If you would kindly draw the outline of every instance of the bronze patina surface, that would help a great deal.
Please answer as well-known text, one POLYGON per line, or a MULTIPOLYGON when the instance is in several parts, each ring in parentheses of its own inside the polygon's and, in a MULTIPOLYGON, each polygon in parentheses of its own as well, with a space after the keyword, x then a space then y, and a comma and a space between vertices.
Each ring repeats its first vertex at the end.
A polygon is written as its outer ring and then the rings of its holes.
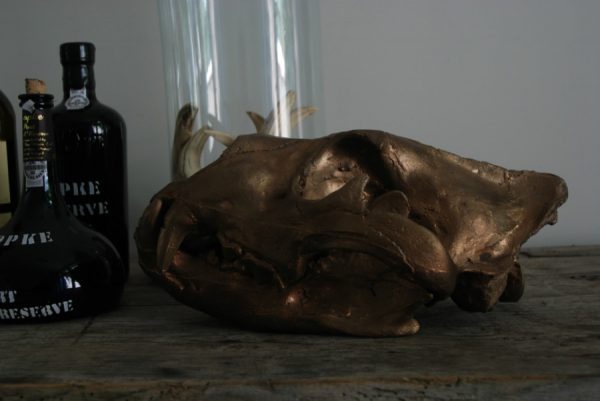
POLYGON ((214 316, 253 328, 282 331, 343 333, 361 336, 393 336, 417 333, 420 324, 413 318, 414 310, 451 296, 458 306, 469 311, 487 311, 499 301, 518 301, 524 290, 518 255, 521 244, 542 227, 556 222, 557 208, 567 199, 567 187, 562 179, 551 174, 511 170, 458 156, 411 140, 382 132, 361 130, 335 134, 314 140, 285 139, 259 135, 239 136, 218 160, 186 180, 172 183, 155 195, 139 221, 136 237, 141 267, 177 299, 214 316))

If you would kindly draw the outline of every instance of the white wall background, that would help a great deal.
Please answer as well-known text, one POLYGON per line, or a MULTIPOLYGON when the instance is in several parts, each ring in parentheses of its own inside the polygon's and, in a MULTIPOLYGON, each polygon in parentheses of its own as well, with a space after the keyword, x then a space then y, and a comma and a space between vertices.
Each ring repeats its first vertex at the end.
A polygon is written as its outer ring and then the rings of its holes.
MULTIPOLYGON (((570 199, 559 211, 559 223, 553 227, 547 227, 529 241, 528 245, 600 244, 600 44, 600 0, 321 0, 322 59, 327 132, 358 128, 382 129, 472 158, 488 161, 511 168, 552 172, 565 178, 570 188, 570 199)), ((131 230, 151 196, 168 182, 168 138, 160 34, 156 3, 149 0, 0 0, 0 86, 15 105, 25 77, 36 77, 47 80, 50 90, 60 97, 62 89, 58 47, 61 42, 81 40, 95 42, 97 49, 96 78, 99 99, 121 112, 128 126, 128 157, 131 230)))

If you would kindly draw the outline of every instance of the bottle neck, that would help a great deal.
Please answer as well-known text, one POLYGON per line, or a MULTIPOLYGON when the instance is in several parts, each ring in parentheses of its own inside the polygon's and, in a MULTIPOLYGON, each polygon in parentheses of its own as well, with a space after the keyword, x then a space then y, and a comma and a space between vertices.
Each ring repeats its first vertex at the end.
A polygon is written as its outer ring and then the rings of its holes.
POLYGON ((93 64, 82 64, 71 63, 67 64, 63 64, 63 93, 65 101, 75 95, 85 94, 89 100, 93 100, 96 98, 95 89, 95 80, 93 64))
POLYGON ((59 211, 65 211, 66 207, 59 192, 56 170, 55 149, 52 125, 51 110, 53 103, 51 95, 28 94, 19 96, 22 108, 23 146, 23 186, 22 199, 18 209, 24 208, 45 206, 59 211))

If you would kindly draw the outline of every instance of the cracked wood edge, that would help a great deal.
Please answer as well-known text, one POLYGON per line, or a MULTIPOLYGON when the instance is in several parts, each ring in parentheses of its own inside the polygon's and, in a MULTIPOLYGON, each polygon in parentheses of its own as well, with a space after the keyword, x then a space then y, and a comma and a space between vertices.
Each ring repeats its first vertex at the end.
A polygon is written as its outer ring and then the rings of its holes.
POLYGON ((577 257, 600 256, 600 245, 576 246, 541 247, 532 247, 521 249, 521 255, 532 258, 545 257, 577 257))

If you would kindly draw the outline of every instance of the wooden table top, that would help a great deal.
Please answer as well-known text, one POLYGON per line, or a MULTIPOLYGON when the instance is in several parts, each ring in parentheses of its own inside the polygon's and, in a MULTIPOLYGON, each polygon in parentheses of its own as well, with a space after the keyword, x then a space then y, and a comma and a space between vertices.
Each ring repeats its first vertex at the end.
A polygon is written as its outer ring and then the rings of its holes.
POLYGON ((499 304, 490 313, 471 313, 460 310, 449 300, 417 313, 422 329, 416 336, 395 338, 369 339, 338 336, 290 335, 246 331, 224 323, 176 302, 147 279, 135 264, 120 309, 91 318, 39 325, 0 325, 0 400, 278 400, 473 400, 477 399, 564 400, 600 400, 600 246, 528 249, 521 257, 526 283, 525 295, 518 303, 499 304))

